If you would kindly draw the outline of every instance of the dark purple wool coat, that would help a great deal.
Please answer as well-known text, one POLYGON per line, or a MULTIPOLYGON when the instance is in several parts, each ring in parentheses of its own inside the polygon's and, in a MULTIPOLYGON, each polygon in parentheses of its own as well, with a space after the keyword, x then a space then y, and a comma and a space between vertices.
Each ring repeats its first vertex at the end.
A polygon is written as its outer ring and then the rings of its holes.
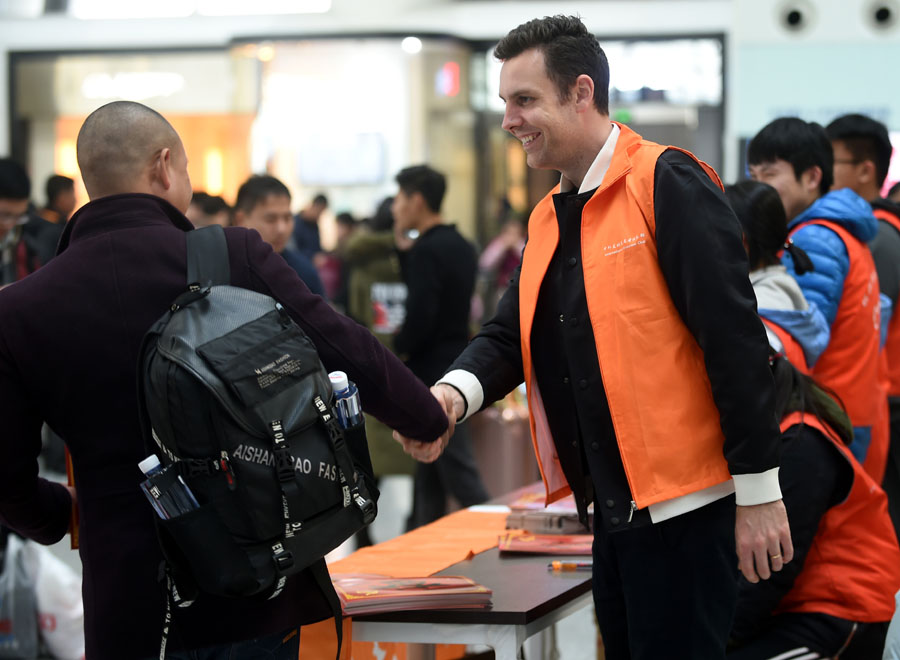
MULTIPOLYGON (((45 420, 67 443, 73 458, 79 506, 87 658, 116 660, 157 656, 164 614, 164 594, 156 577, 160 560, 150 507, 138 487, 142 476, 136 464, 146 455, 137 419, 136 366, 142 335, 186 286, 185 231, 193 228, 183 215, 164 200, 150 195, 131 194, 101 198, 86 205, 71 219, 61 240, 58 257, 32 275, 0 292, 0 517, 8 526, 42 543, 55 543, 66 533, 71 499, 64 487, 38 478, 41 422, 45 420)), ((406 435, 430 442, 448 426, 443 411, 425 387, 364 328, 333 311, 324 300, 310 293, 296 274, 253 230, 226 228, 233 284, 268 294, 280 301, 316 345, 327 370, 343 369, 358 385, 365 411, 406 435)), ((304 573, 292 580, 280 598, 253 602, 209 599, 177 613, 170 645, 195 648, 255 637, 331 616, 312 579, 304 573)))

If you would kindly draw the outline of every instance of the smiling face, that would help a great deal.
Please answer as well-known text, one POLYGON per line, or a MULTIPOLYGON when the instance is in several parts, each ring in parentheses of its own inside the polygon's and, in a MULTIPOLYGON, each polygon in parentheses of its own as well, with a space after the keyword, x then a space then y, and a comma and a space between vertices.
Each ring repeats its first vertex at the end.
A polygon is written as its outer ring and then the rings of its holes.
POLYGON ((756 164, 749 167, 751 179, 771 185, 777 191, 783 203, 788 221, 795 218, 814 202, 820 196, 819 185, 821 178, 821 172, 818 167, 811 167, 804 171, 798 180, 792 164, 780 158, 775 160, 756 164))
POLYGON ((560 101, 558 88, 547 75, 543 51, 536 49, 529 49, 503 63, 500 76, 500 95, 506 104, 502 127, 522 142, 529 167, 540 169, 555 169, 561 171, 569 178, 575 180, 566 173, 578 168, 583 158, 579 148, 583 143, 576 111, 576 96, 573 92, 566 101, 560 101))

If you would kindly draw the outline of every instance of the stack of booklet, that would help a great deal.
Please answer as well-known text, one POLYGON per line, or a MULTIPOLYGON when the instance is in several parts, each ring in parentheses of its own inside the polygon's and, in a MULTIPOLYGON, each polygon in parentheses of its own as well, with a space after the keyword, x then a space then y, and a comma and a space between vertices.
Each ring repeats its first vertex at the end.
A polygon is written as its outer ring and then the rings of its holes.
MULTIPOLYGON (((538 534, 583 534, 589 531, 579 520, 574 499, 571 495, 544 507, 545 494, 543 484, 539 482, 526 489, 508 505, 511 510, 507 517, 506 524, 507 529, 522 529, 538 534)), ((589 524, 592 524, 592 504, 588 511, 589 524)))
POLYGON ((344 614, 348 616, 392 611, 471 608, 482 609, 490 607, 492 591, 464 576, 441 576, 406 578, 397 578, 374 574, 346 573, 332 575, 332 582, 341 601, 344 614))
POLYGON ((589 534, 567 535, 563 534, 507 534, 499 536, 498 547, 501 553, 519 553, 557 555, 591 555, 593 536, 589 534))

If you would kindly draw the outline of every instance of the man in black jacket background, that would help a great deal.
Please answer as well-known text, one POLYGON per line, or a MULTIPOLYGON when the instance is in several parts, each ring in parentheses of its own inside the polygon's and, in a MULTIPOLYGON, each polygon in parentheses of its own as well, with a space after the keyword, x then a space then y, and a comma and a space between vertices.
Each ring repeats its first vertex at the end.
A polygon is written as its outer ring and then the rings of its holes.
MULTIPOLYGON (((405 320, 395 339, 394 347, 415 375, 428 385, 432 385, 468 343, 470 308, 477 271, 477 256, 473 247, 452 225, 444 223, 440 211, 446 188, 445 175, 425 165, 404 168, 395 178, 400 188, 392 204, 397 245, 401 252, 402 275, 408 289, 405 320), (411 232, 418 237, 414 240, 408 236, 411 232)), ((461 426, 442 456, 432 464, 418 463, 415 477, 413 509, 408 524, 411 529, 438 519, 446 513, 446 497, 449 492, 464 508, 489 499, 473 457, 470 434, 461 426)))

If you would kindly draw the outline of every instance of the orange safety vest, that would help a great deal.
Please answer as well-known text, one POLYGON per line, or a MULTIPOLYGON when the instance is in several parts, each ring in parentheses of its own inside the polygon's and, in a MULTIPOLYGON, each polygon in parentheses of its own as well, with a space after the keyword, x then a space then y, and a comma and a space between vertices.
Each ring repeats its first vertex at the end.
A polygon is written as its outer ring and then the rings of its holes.
MULTIPOLYGON (((887 357, 887 392, 889 396, 900 396, 900 309, 894 308, 892 317, 889 322, 887 338, 884 351, 887 357)), ((900 233, 900 218, 884 209, 876 208, 872 212, 877 218, 890 224, 900 233)))
POLYGON ((784 355, 793 366, 802 373, 807 374, 809 373, 808 365, 802 348, 798 341, 786 330, 771 320, 761 316, 763 322, 778 338, 782 343, 784 355))
POLYGON ((845 278, 841 298, 834 321, 831 325, 831 337, 828 345, 811 370, 811 375, 820 383, 834 392, 841 400, 853 425, 859 427, 871 427, 871 440, 863 466, 877 483, 881 483, 886 465, 889 436, 886 396, 879 375, 880 313, 879 286, 873 259, 867 245, 837 223, 823 219, 815 219, 799 224, 790 231, 792 236, 802 227, 815 223, 829 228, 841 238, 848 252, 849 270, 845 278))
MULTIPOLYGON (((621 131, 605 178, 583 210, 581 250, 587 305, 614 429, 630 489, 638 509, 728 481, 731 477, 723 453, 724 439, 700 347, 676 310, 658 263, 655 238, 654 191, 655 163, 667 147, 646 141, 625 126, 619 125, 621 131)), ((531 214, 519 283, 521 351, 528 396, 532 438, 549 503, 571 492, 561 469, 532 365, 531 333, 540 287, 560 238, 552 196, 560 190, 558 186, 542 200, 531 214)), ((713 169, 698 160, 717 185, 722 185, 713 169)))
POLYGON ((795 412, 786 416, 781 423, 782 432, 793 426, 801 423, 821 431, 839 450, 853 468, 854 478, 850 493, 843 502, 829 509, 821 520, 802 569, 790 591, 783 598, 774 612, 818 612, 852 621, 869 623, 889 621, 894 613, 894 595, 900 588, 900 549, 888 512, 886 495, 856 460, 834 432, 813 415, 795 412))

